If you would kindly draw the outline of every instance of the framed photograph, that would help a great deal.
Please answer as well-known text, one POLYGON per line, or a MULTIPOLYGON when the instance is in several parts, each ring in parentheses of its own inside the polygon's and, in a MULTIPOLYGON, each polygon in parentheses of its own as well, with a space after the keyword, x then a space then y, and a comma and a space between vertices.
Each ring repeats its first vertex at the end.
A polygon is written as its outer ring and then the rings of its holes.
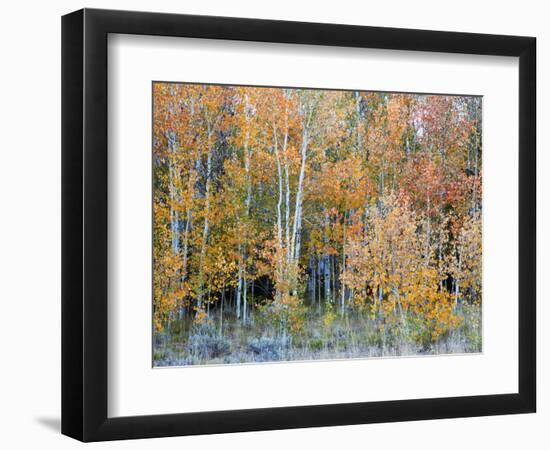
POLYGON ((536 38, 231 18, 84 9, 62 17, 62 433, 83 441, 94 441, 535 412, 536 398, 536 107, 536 38))

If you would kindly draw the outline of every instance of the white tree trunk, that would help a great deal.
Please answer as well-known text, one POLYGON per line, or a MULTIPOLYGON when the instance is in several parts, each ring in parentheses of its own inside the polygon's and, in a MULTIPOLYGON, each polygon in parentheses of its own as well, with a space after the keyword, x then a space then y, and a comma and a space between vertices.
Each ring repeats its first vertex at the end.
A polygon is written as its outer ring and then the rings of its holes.
POLYGON ((458 303, 458 302, 460 294, 460 284, 458 274, 462 273, 461 272, 462 260, 462 250, 459 250, 458 265, 457 278, 456 276, 455 283, 455 307, 458 303))
POLYGON ((285 174, 285 239, 286 255, 287 263, 290 262, 290 207, 290 192, 289 169, 287 153, 288 131, 286 127, 283 142, 283 147, 285 174))
POLYGON ((294 261, 299 261, 300 251, 300 237, 301 229, 302 209, 303 187, 307 155, 308 141, 308 126, 304 125, 302 134, 301 157, 300 171, 295 202, 294 219, 291 246, 292 246, 291 255, 294 261))
MULTIPOLYGON (((344 280, 346 273, 346 231, 347 211, 344 212, 343 233, 342 258, 342 273, 344 280)), ((346 289, 345 284, 341 280, 340 284, 341 294, 341 314, 344 315, 345 305, 345 297, 346 289)))
POLYGON ((237 319, 240 319, 241 315, 241 306, 242 284, 242 265, 239 265, 238 274, 237 294, 236 297, 236 311, 237 319))
POLYGON ((250 177, 250 156, 249 141, 250 139, 249 124, 250 119, 249 114, 249 105, 248 96, 245 96, 246 106, 246 112, 245 110, 247 124, 247 128, 244 147, 246 181, 247 195, 246 193, 245 207, 246 227, 242 258, 243 270, 244 295, 243 298, 243 322, 246 322, 247 318, 247 269, 248 247, 248 231, 252 190, 252 185, 250 177))
MULTIPOLYGON (((324 290, 325 302, 330 300, 331 296, 330 265, 329 255, 325 254, 322 259, 323 274, 324 284, 324 290)), ((328 212, 325 211, 325 225, 324 230, 325 228, 323 240, 326 246, 328 243, 328 239, 326 233, 327 228, 328 229, 329 225, 329 221, 328 212)))
POLYGON ((246 273, 244 273, 243 282, 243 306, 242 317, 243 323, 246 323, 247 319, 247 292, 248 288, 247 283, 246 273))
POLYGON ((177 188, 175 184, 176 180, 176 171, 174 167, 174 160, 177 149, 176 137, 174 132, 167 132, 166 136, 169 148, 169 156, 168 160, 169 170, 169 183, 170 205, 170 217, 171 239, 172 254, 176 256, 179 252, 179 213, 174 209, 174 205, 176 202, 178 197, 177 188))
POLYGON ((198 306, 201 307, 204 287, 204 261, 206 254, 207 243, 209 231, 210 194, 212 170, 212 161, 213 145, 210 145, 212 137, 212 132, 209 124, 208 127, 208 141, 209 145, 207 159, 207 167, 205 191, 205 214, 201 250, 199 275, 199 285, 198 306))
MULTIPOLYGON (((182 282, 186 280, 187 276, 188 255, 189 249, 189 235, 191 226, 192 214, 192 205, 187 209, 185 226, 183 240, 183 255, 182 282)), ((200 164, 200 156, 197 154, 194 165, 190 170, 188 184, 188 190, 192 192, 191 198, 195 198, 195 188, 196 180, 195 175, 198 173, 200 164)), ((195 113, 195 103, 193 98, 191 98, 190 113, 192 122, 195 113)))
MULTIPOLYGON (((277 168, 278 182, 278 187, 277 218, 277 240, 279 252, 279 259, 282 254, 283 245, 282 240, 282 211, 283 187, 282 174, 279 151, 278 149, 277 132, 276 126, 273 130, 274 134, 274 149, 277 168)), ((279 273, 278 277, 282 277, 282 269, 283 261, 278 259, 276 269, 279 273)), ((275 294, 279 297, 280 295, 280 291, 275 294)))

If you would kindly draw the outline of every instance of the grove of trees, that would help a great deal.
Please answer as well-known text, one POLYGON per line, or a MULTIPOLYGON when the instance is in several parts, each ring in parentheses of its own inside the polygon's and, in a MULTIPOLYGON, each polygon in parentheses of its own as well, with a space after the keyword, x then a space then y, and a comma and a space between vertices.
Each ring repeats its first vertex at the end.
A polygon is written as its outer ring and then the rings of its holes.
POLYGON ((153 83, 153 310, 156 362, 186 364, 315 358, 335 356, 363 356, 368 346, 381 349, 377 354, 400 353, 404 342, 412 352, 480 351, 479 322, 482 293, 482 176, 481 101, 480 97, 165 83, 153 83), (463 343, 459 350, 436 345, 452 338, 463 343))

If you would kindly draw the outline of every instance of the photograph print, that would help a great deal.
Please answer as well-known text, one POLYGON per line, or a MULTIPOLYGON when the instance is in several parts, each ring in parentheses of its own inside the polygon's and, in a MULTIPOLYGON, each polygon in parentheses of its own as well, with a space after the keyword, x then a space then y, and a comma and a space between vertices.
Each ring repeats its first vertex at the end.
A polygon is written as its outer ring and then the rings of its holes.
POLYGON ((153 366, 188 366, 480 353, 482 349, 482 97, 473 96, 200 84, 171 82, 152 82, 153 267, 153 366))

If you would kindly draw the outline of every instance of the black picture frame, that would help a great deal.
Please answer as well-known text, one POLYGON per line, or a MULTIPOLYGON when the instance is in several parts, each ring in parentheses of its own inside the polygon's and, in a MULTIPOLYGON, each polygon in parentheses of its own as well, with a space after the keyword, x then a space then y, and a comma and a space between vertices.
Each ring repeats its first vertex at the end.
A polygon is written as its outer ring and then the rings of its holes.
POLYGON ((536 412, 536 38, 526 37, 401 29, 233 18, 84 9, 62 17, 62 433, 83 441, 92 441, 342 425, 536 412), (519 305, 519 384, 517 393, 506 394, 271 408, 109 418, 107 414, 108 388, 107 364, 107 260, 108 238, 107 215, 107 37, 109 33, 200 38, 453 53, 512 56, 519 57, 519 287, 517 294, 519 305))

